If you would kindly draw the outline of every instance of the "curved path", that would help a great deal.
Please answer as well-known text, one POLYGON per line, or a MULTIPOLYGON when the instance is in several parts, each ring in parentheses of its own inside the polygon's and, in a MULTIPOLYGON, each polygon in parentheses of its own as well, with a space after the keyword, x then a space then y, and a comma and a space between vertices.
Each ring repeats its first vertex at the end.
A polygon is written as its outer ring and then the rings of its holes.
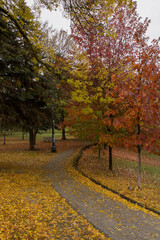
POLYGON ((80 183, 71 177, 65 170, 64 166, 66 162, 75 152, 77 148, 73 148, 58 155, 50 161, 46 168, 52 170, 49 173, 53 183, 52 182, 53 187, 61 196, 67 200, 74 209, 85 217, 91 224, 97 228, 102 232, 108 237, 115 240, 142 240, 144 239, 151 240, 153 239, 160 240, 160 219, 148 214, 138 210, 134 210, 123 204, 104 195, 89 188, 87 185, 80 183))

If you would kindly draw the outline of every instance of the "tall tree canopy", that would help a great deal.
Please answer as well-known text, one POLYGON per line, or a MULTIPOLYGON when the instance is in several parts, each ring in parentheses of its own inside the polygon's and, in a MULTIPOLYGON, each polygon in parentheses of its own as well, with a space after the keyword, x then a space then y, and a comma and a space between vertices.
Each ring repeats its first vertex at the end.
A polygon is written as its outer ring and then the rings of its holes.
MULTIPOLYGON (((53 65, 49 65, 50 61, 54 54, 48 46, 49 38, 47 34, 46 29, 41 26, 39 21, 35 18, 34 14, 23 0, 11 1, 1 2, 0 9, 0 36, 1 34, 0 43, 0 86, 1 110, 0 114, 2 119, 11 117, 10 120, 13 120, 13 115, 16 121, 18 120, 22 125, 30 131, 30 135, 34 135, 42 124, 44 120, 45 114, 48 114, 47 106, 52 100, 52 92, 54 89, 56 76, 53 65), (48 77, 46 73, 47 69, 51 70, 52 78, 52 82, 48 77)), ((34 137, 31 137, 30 146, 32 149, 34 146, 34 137)))

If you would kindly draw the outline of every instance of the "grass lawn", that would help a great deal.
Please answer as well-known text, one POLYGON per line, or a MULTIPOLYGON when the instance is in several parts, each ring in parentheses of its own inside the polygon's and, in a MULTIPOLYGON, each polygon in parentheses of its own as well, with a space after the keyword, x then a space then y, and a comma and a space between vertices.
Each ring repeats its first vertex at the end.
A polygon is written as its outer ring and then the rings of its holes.
POLYGON ((84 152, 82 157, 79 162, 78 168, 90 177, 98 181, 102 184, 136 201, 144 204, 149 207, 160 211, 160 157, 156 155, 150 154, 143 152, 142 155, 142 190, 138 190, 138 164, 137 153, 123 149, 117 148, 113 150, 113 170, 112 172, 108 170, 108 150, 104 151, 100 159, 98 157, 98 152, 96 152, 95 147, 91 147, 84 152))
MULTIPOLYGON (((6 143, 8 139, 9 141, 13 138, 15 138, 19 141, 23 140, 22 139, 22 132, 20 131, 17 131, 13 132, 7 135, 6 138, 6 143)), ((51 129, 46 131, 41 131, 36 135, 36 139, 39 140, 43 140, 43 137, 52 137, 52 131, 51 129)), ((55 129, 55 138, 57 139, 61 139, 62 137, 62 131, 55 129)), ((67 128, 66 130, 66 138, 72 138, 74 137, 69 134, 69 130, 67 128)), ((29 133, 26 133, 24 136, 24 140, 28 140, 29 138, 29 133)), ((1 134, 0 139, 3 143, 3 137, 1 134)))
MULTIPOLYGON (((72 209, 68 203, 52 188, 51 182, 44 167, 47 162, 57 154, 51 152, 51 143, 43 143, 42 141, 38 141, 36 147, 37 151, 28 151, 28 141, 22 141, 14 136, 14 137, 7 139, 6 145, 0 144, 0 240, 17 240, 21 239, 25 240, 70 239, 80 240, 85 239, 93 239, 97 240, 102 239, 107 239, 104 235, 95 230, 92 225, 88 223, 85 219, 72 209)), ((56 142, 57 150, 59 153, 78 143, 77 141, 59 141, 56 142)))

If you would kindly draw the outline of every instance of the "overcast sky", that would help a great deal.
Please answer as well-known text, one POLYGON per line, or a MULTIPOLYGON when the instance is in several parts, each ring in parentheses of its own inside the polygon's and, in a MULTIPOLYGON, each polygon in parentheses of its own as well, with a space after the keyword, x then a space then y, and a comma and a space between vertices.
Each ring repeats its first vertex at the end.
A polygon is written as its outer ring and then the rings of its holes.
POLYGON ((137 0, 137 10, 141 17, 145 18, 146 17, 147 17, 152 20, 151 21, 150 25, 148 29, 147 35, 151 38, 151 40, 155 38, 156 39, 160 37, 160 0, 137 0))
MULTIPOLYGON (((137 8, 138 12, 143 19, 147 16, 150 20, 151 18, 151 23, 148 29, 147 35, 149 36, 151 40, 160 37, 160 0, 137 0, 137 8)), ((44 21, 48 20, 49 24, 53 26, 53 28, 59 29, 64 28, 62 29, 70 31, 69 30, 70 21, 66 19, 63 17, 61 12, 59 11, 49 12, 48 10, 44 10, 42 14, 42 20, 44 21)), ((31 4, 34 1, 32 0, 25 0, 28 1, 26 2, 31 4)))

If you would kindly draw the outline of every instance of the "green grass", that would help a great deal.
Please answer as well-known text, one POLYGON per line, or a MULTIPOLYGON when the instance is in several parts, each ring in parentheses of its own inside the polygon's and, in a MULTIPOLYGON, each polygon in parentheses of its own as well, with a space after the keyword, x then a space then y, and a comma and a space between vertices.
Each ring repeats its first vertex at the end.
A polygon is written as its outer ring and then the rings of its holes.
MULTIPOLYGON (((17 141, 21 141, 22 139, 22 132, 20 131, 15 131, 17 132, 13 132, 10 134, 6 135, 6 144, 9 138, 10 140, 16 138, 17 141)), ((46 137, 52 137, 52 130, 47 130, 49 131, 40 131, 36 136, 36 140, 41 141, 43 141, 43 138, 46 137)), ((62 138, 62 131, 55 129, 55 139, 57 140, 62 138)), ((73 138, 73 136, 69 134, 69 132, 70 131, 66 130, 66 138, 69 139, 73 138)), ((29 133, 26 133, 24 137, 24 141, 28 141, 29 139, 29 133)), ((0 135, 0 142, 3 142, 3 135, 0 135)))
POLYGON ((146 151, 142 151, 142 155, 150 158, 154 158, 158 159, 156 158, 160 159, 160 156, 157 155, 153 153, 149 153, 146 151))
MULTIPOLYGON (((44 137, 52 137, 52 130, 48 130, 47 132, 41 132, 37 134, 37 140, 43 140, 44 137)), ((61 138, 62 133, 60 132, 62 131, 56 130, 55 131, 55 138, 59 138, 57 139, 61 138)))
POLYGON ((142 166, 142 172, 146 173, 150 175, 152 177, 158 182, 160 183, 160 168, 158 167, 153 166, 144 164, 142 166))
MULTIPOLYGON (((138 172, 138 162, 131 161, 127 161, 124 159, 115 158, 113 161, 113 165, 116 172, 119 168, 129 170, 127 169, 134 170, 136 172, 138 172)), ((153 178, 153 180, 155 180, 160 183, 160 168, 158 167, 146 164, 142 164, 141 168, 142 174, 147 174, 149 178, 153 178)), ((156 156, 154 157, 160 157, 158 156, 154 155, 156 156)))
POLYGON ((114 158, 113 161, 113 165, 115 170, 117 170, 119 167, 125 169, 132 169, 137 170, 138 168, 138 164, 136 162, 130 161, 126 161, 126 159, 118 158, 114 158))

